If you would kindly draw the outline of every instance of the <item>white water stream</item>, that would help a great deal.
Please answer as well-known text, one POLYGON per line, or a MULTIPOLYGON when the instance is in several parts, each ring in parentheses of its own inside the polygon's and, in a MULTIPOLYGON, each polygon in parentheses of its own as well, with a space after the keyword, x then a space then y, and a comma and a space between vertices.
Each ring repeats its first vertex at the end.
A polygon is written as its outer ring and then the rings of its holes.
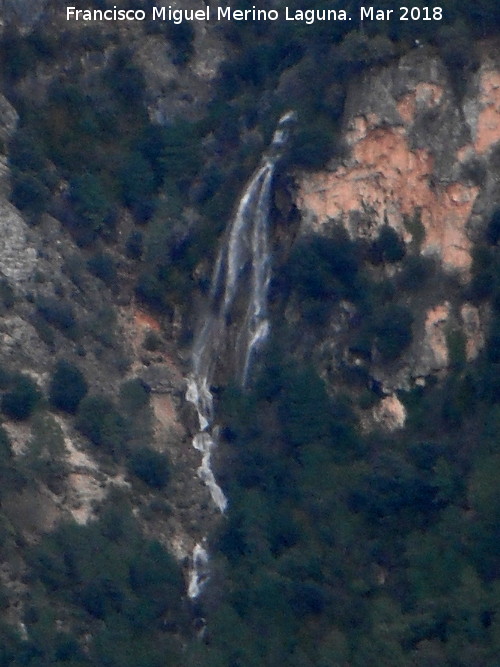
POLYGON ((188 589, 188 597, 191 599, 195 599, 200 594, 202 587, 206 580, 208 575, 208 554, 205 548, 201 544, 197 543, 193 549, 192 560, 192 567, 189 580, 188 589))
MULTIPOLYGON (((280 119, 269 149, 264 155, 261 163, 244 190, 237 211, 217 257, 206 312, 194 341, 192 356, 192 371, 187 379, 186 399, 194 405, 197 411, 200 429, 193 439, 193 446, 202 453, 202 462, 197 472, 209 490, 214 503, 222 514, 227 506, 227 500, 211 469, 211 455, 217 441, 217 427, 213 425, 214 414, 211 387, 215 369, 222 363, 232 368, 242 387, 246 387, 253 357, 268 335, 267 300, 271 273, 269 243, 268 239, 272 182, 276 165, 281 156, 281 151, 288 137, 290 124, 295 121, 295 112, 289 112, 280 119)), ((207 576, 208 553, 198 543, 193 551, 188 592, 190 598, 197 597, 207 576)))

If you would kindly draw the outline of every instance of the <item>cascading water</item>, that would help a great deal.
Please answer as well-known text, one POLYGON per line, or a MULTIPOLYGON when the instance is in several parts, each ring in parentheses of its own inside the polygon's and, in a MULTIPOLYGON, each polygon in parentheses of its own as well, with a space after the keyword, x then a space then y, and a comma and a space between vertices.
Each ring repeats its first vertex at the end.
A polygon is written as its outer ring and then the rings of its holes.
POLYGON ((197 598, 206 579, 207 575, 208 554, 205 548, 201 544, 197 543, 194 548, 192 556, 192 567, 188 587, 188 597, 192 599, 197 598))
MULTIPOLYGON (((202 453, 202 462, 197 473, 207 486, 215 504, 222 513, 227 508, 227 500, 216 480, 210 465, 212 452, 217 440, 217 427, 213 427, 213 397, 210 389, 215 369, 224 355, 224 364, 229 363, 242 387, 246 386, 253 356, 268 336, 267 299, 271 273, 268 234, 271 200, 272 179, 284 145, 288 137, 290 124, 295 121, 295 112, 289 112, 280 119, 269 149, 246 187, 231 225, 219 252, 214 270, 207 311, 194 342, 192 357, 192 371, 187 380, 186 399, 196 407, 200 430, 193 439, 193 446, 202 453)), ((207 552, 198 543, 193 552, 188 594, 192 599, 199 595, 203 576, 206 580, 207 552), (204 572, 200 575, 200 566, 204 572)))

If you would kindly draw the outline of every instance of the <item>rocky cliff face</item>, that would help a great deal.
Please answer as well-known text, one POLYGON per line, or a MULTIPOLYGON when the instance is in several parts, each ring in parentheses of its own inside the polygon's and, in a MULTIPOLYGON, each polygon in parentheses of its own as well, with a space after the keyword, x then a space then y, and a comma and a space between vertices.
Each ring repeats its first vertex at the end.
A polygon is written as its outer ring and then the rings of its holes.
MULTIPOLYGON (((358 81, 353 81, 347 99, 342 138, 344 158, 333 160, 323 172, 297 174, 296 204, 302 214, 301 233, 328 234, 333 222, 341 224, 352 239, 374 240, 386 224, 395 230, 411 253, 436 260, 445 281, 447 276, 464 286, 470 279, 473 243, 481 237, 488 220, 500 201, 498 182, 498 159, 500 148, 500 65, 491 55, 494 51, 490 44, 484 47, 479 67, 464 84, 459 94, 441 60, 424 48, 417 48, 392 65, 367 73, 358 81)), ((418 304, 410 299, 405 302, 414 315, 413 344, 391 368, 372 359, 369 370, 372 378, 381 383, 385 397, 374 409, 372 418, 392 429, 404 425, 404 411, 393 393, 399 389, 425 383, 429 375, 444 372, 450 364, 449 333, 456 329, 464 336, 467 361, 476 358, 484 343, 484 329, 489 315, 461 296, 456 300, 429 288, 418 304)), ((330 345, 332 357, 345 362, 348 356, 346 345, 340 349, 330 345)), ((385 267, 386 276, 398 276, 398 266, 385 267)))
MULTIPOLYGON (((85 253, 73 243, 56 219, 47 215, 37 227, 29 226, 9 200, 11 185, 7 158, 4 154, 0 159, 0 278, 4 292, 0 324, 0 356, 2 368, 29 376, 46 397, 55 360, 63 358, 79 366, 89 382, 91 392, 118 398, 121 385, 128 380, 140 381, 150 394, 144 433, 141 437, 148 447, 167 455, 175 472, 163 510, 156 510, 143 522, 144 532, 159 540, 180 560, 189 556, 196 541, 200 540, 213 513, 208 492, 195 473, 201 459, 191 446, 189 430, 185 424, 190 421, 183 412, 185 387, 183 377, 186 367, 174 342, 177 338, 175 322, 165 331, 164 323, 138 307, 127 286, 129 266, 122 263, 119 270, 125 288, 119 292, 106 288, 85 271, 85 253), (40 316, 42 304, 69 315, 68 325, 47 325, 40 316), (154 351, 146 349, 147 336, 155 336, 154 351)), ((106 464, 75 428, 74 417, 61 412, 49 419, 52 439, 60 447, 52 452, 58 480, 55 486, 34 476, 34 489, 6 491, 2 505, 16 517, 13 521, 30 541, 70 518, 83 526, 98 516, 100 507, 111 492, 120 491, 128 495, 139 517, 153 499, 150 493, 136 495, 123 466, 106 464), (17 518, 22 505, 22 519, 17 518)), ((16 465, 27 465, 33 440, 41 430, 40 421, 27 422, 6 418, 2 423, 10 439, 16 465)), ((17 112, 4 97, 0 96, 0 140, 5 147, 16 129, 17 112)), ((17 577, 5 564, 5 580, 13 591, 17 577)), ((18 610, 12 608, 12 621, 18 620, 18 610)), ((13 604, 19 605, 16 593, 13 604)))
MULTIPOLYGON (((130 280, 135 268, 121 255, 115 254, 120 288, 110 289, 85 270, 89 253, 77 246, 57 219, 46 214, 38 226, 29 225, 10 201, 11 177, 8 165, 8 146, 20 119, 15 107, 0 94, 0 278, 9 290, 9 305, 1 306, 0 337, 0 359, 3 368, 29 375, 46 397, 56 359, 64 358, 82 369, 93 393, 104 394, 118 401, 120 386, 128 380, 140 381, 151 394, 142 444, 168 456, 173 472, 163 510, 152 511, 142 523, 146 532, 158 539, 180 559, 187 557, 204 534, 213 512, 209 494, 196 472, 202 458, 190 445, 196 422, 184 405, 186 361, 179 349, 179 322, 150 316, 136 304, 130 280), (42 320, 39 306, 65 310, 77 327, 73 332, 42 320), (147 337, 155 337, 154 350, 147 349, 147 337)), ((144 80, 147 111, 151 121, 165 126, 175 118, 198 119, 212 92, 211 85, 225 50, 219 39, 201 23, 195 23, 189 67, 176 62, 177 50, 161 33, 133 24, 66 22, 65 6, 50 0, 32 1, 0 0, 0 34, 29 35, 36 29, 69 45, 62 59, 54 58, 49 65, 37 59, 18 85, 37 103, 44 99, 53 82, 64 78, 71 67, 82 70, 85 81, 101 70, 117 48, 126 46, 130 65, 140 71, 144 80), (87 34, 101 40, 106 46, 100 55, 72 50, 75 36, 84 40, 87 34)), ((55 416, 54 426, 61 441, 59 482, 56 492, 36 481, 41 491, 26 501, 26 513, 40 514, 35 507, 41 503, 46 521, 28 521, 31 540, 70 516, 81 525, 94 519, 107 495, 115 489, 126 491, 139 517, 154 498, 150 492, 136 494, 122 465, 107 466, 74 427, 74 417, 61 413, 55 416)), ((7 419, 3 422, 12 442, 13 454, 21 466, 38 425, 7 419)), ((122 210, 116 240, 122 244, 132 222, 122 210)), ((8 501, 15 507, 20 495, 14 492, 8 501)), ((60 192, 67 191, 68 183, 59 183, 60 192)), ((184 5, 199 8, 194 1, 184 5)))
POLYGON ((478 70, 469 78, 463 98, 458 99, 442 62, 424 49, 416 49, 393 66, 371 73, 352 85, 348 100, 343 135, 347 157, 327 171, 300 177, 297 201, 305 219, 304 226, 318 231, 327 220, 341 220, 352 237, 373 236, 381 225, 388 223, 409 242, 416 240, 410 222, 418 216, 425 230, 421 248, 422 253, 438 257, 446 269, 466 272, 471 266, 471 241, 481 222, 497 205, 499 197, 496 175, 496 162, 500 132, 500 73, 497 63, 485 55, 478 70))
MULTIPOLYGON (((38 227, 29 226, 9 201, 9 176, 6 156, 0 161, 0 272, 14 291, 12 303, 5 307, 0 325, 0 360, 31 376, 46 395, 55 357, 65 358, 81 367, 92 384, 91 390, 118 398, 122 382, 138 379, 151 391, 148 445, 160 452, 167 452, 172 463, 172 479, 163 510, 154 507, 154 495, 133 484, 122 466, 104 467, 93 447, 75 430, 72 418, 58 413, 54 419, 62 443, 60 483, 55 491, 41 483, 31 501, 15 491, 5 502, 15 507, 22 499, 33 516, 28 533, 30 538, 68 516, 83 524, 94 518, 107 495, 118 487, 129 494, 146 532, 158 538, 181 559, 189 555, 216 516, 211 498, 196 473, 202 457, 190 445, 197 428, 194 414, 184 401, 187 352, 179 352, 179 327, 174 318, 156 319, 138 307, 131 295, 130 265, 122 255, 117 259, 119 291, 105 288, 84 269, 86 257, 57 220, 47 214, 38 227), (49 330, 40 315, 43 306, 70 303, 80 334, 77 340, 57 326, 49 330), (144 342, 153 334, 160 341, 153 351, 144 342)), ((391 65, 369 72, 350 86, 343 125, 344 158, 334 160, 324 172, 295 174, 295 203, 301 214, 300 234, 329 234, 331 220, 341 224, 353 239, 375 239, 385 224, 393 228, 413 254, 435 258, 445 274, 463 285, 470 277, 472 245, 484 227, 484 221, 500 203, 500 65, 486 54, 458 97, 443 64, 430 50, 416 49, 391 65)), ((473 360, 482 348, 488 313, 466 300, 448 294, 445 286, 433 286, 407 303, 414 316, 413 343, 395 363, 384 364, 375 356, 368 362, 351 353, 346 339, 357 314, 355 305, 342 301, 323 331, 316 349, 324 366, 333 368, 333 379, 340 364, 366 368, 371 381, 381 385, 379 400, 365 420, 367 429, 378 423, 391 430, 403 427, 406 413, 397 392, 426 382, 429 375, 444 374, 450 363, 449 334, 459 330, 464 337, 466 359, 473 360)), ((132 62, 144 75, 149 118, 163 126, 179 115, 197 119, 210 94, 217 67, 225 55, 216 32, 197 26, 190 67, 178 68, 164 39, 129 26, 123 29, 132 62)), ((56 64, 27 73, 20 85, 42 98, 66 65, 56 64)), ((5 421, 16 458, 23 459, 38 425, 5 421)), ((59 5, 39 0, 30 15, 35 23, 45 7, 55 30, 84 31, 85 27, 66 23, 59 5)), ((0 143, 5 146, 15 130, 18 114, 7 100, 0 96, 0 143)), ((22 19, 25 3, 4 0, 0 5, 4 21, 29 32, 33 24, 22 19)), ((85 62, 85 75, 103 66, 110 53, 102 53, 85 62)), ((120 245, 132 224, 124 212, 117 230, 120 245)), ((289 248, 292 243, 284 227, 278 231, 280 246, 289 248)), ((389 278, 398 277, 398 263, 378 270, 389 278)), ((98 27, 107 38, 109 26, 98 27)))

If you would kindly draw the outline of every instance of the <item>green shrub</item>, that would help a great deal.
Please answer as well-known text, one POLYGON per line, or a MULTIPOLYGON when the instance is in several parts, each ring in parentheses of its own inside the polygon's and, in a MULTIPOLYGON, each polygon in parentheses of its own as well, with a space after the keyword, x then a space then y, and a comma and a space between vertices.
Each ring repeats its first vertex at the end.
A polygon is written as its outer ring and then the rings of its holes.
POLYGON ((332 410, 324 383, 311 367, 292 373, 288 379, 286 390, 282 398, 280 406, 280 414, 284 432, 287 440, 293 448, 307 444, 328 439, 331 433, 332 410))
MULTIPOLYGON (((494 293, 496 289, 496 275, 498 271, 496 264, 498 263, 496 249, 484 244, 477 244, 472 250, 472 278, 467 291, 467 297, 476 303, 483 301, 491 297, 494 293)), ((490 240, 494 242, 494 229, 491 229, 492 236, 490 240)))
MULTIPOLYGON (((462 424, 465 418, 475 411, 476 402, 476 385, 468 374, 463 377, 456 375, 449 378, 444 389, 444 397, 442 409, 442 418, 447 427, 451 429, 458 427, 462 424)), ((465 362, 465 349, 460 351, 462 358, 457 361, 465 362)), ((450 360, 453 365, 455 360, 451 357, 452 350, 450 350, 450 360)), ((457 371, 461 368, 456 365, 453 370, 457 371)), ((465 348, 464 340, 462 342, 463 348, 465 348)))
POLYGON ((466 360, 466 339, 465 335, 461 329, 450 328, 446 333, 446 340, 447 344, 450 367, 456 369, 461 369, 465 366, 466 360))
POLYGON ((375 346, 383 361, 391 361, 397 359, 410 344, 412 340, 412 330, 413 318, 410 311, 405 307, 394 304, 387 307, 377 316, 377 320, 374 327, 375 333, 375 346))
POLYGON ((33 417, 32 426, 32 436, 29 442, 29 451, 27 452, 24 460, 31 464, 38 459, 49 460, 63 466, 61 459, 65 452, 64 434, 60 426, 54 417, 49 413, 44 411, 40 411, 33 417))
POLYGON ((138 151, 127 156, 127 160, 120 170, 120 185, 122 202, 127 206, 132 209, 150 200, 154 193, 156 185, 154 173, 150 164, 138 151))
POLYGON ((83 290, 84 284, 84 277, 85 263, 80 253, 75 253, 66 257, 62 268, 65 275, 67 275, 76 287, 83 290))
POLYGON ((69 197, 79 221, 79 238, 83 238, 84 244, 92 242, 98 235, 109 231, 114 225, 114 207, 101 180, 93 174, 87 173, 74 178, 70 184, 69 197))
POLYGON ((117 275, 114 260, 107 252, 98 252, 87 261, 88 271, 101 280, 107 285, 110 286, 116 282, 117 275))
POLYGON ((293 138, 291 147, 289 151, 288 158, 293 165, 306 169, 321 169, 332 156, 333 134, 332 130, 310 127, 299 130, 293 138))
MULTIPOLYGON (((361 32, 353 30, 346 35, 339 46, 335 55, 342 67, 342 73, 344 76, 357 73, 367 68, 372 60, 372 55, 376 59, 376 53, 372 54, 370 38, 361 32)), ((382 58, 387 57, 383 54, 382 58)))
POLYGON ((130 259, 135 260, 140 260, 143 254, 144 248, 143 236, 141 232, 137 231, 132 231, 128 237, 126 242, 125 249, 126 256, 130 259))
POLYGON ((165 27, 165 36, 172 44, 175 50, 175 53, 172 60, 175 65, 185 65, 189 60, 193 53, 194 48, 193 47, 195 32, 193 26, 188 22, 183 22, 177 25, 169 22, 165 27))
POLYGON ((154 331, 148 331, 144 339, 143 346, 145 349, 151 352, 155 352, 162 348, 162 339, 160 335, 154 331))
POLYGON ((0 49, 4 74, 10 80, 15 81, 21 78, 36 67, 37 58, 37 54, 27 40, 18 33, 11 30, 3 34, 0 44, 0 49))
POLYGON ((135 148, 153 169, 154 185, 155 189, 160 187, 163 183, 166 172, 162 159, 163 152, 165 148, 165 143, 164 128, 158 125, 151 125, 149 124, 144 127, 137 140, 135 148))
POLYGON ((56 408, 71 413, 75 413, 81 401, 88 391, 88 386, 82 373, 76 366, 64 360, 58 361, 50 384, 49 397, 51 404, 56 408))
POLYGON ((13 184, 11 200, 15 207, 24 212, 29 216, 32 222, 36 222, 41 215, 46 211, 50 198, 50 192, 44 183, 34 174, 22 172, 13 172, 13 184))
POLYGON ((15 373, 13 373, 4 366, 0 366, 0 389, 5 390, 9 388, 15 377, 15 373))
POLYGON ((60 426, 54 418, 47 412, 38 411, 33 417, 31 429, 31 437, 28 443, 28 449, 20 464, 23 470, 29 479, 35 479, 45 483, 53 493, 60 494, 64 492, 66 468, 64 455, 65 451, 64 436, 60 426))
POLYGON ((406 251, 405 244, 393 228, 388 225, 384 225, 380 230, 378 237, 373 243, 370 250, 370 260, 375 264, 386 263, 392 263, 400 261, 405 255, 406 251))
POLYGON ((116 336, 116 313, 112 307, 103 307, 95 311, 85 323, 86 331, 104 346, 109 348, 118 347, 116 336))
POLYGON ((104 75, 105 82, 117 96, 121 104, 125 105, 131 109, 136 109, 142 105, 144 99, 145 83, 141 70, 136 67, 133 62, 133 53, 128 47, 122 47, 112 53, 109 66, 104 75))
POLYGON ((127 468, 130 474, 136 475, 139 479, 152 488, 160 490, 166 486, 169 480, 170 474, 168 461, 165 454, 161 454, 153 450, 146 447, 142 447, 132 453, 130 459, 127 463, 127 468))
POLYGON ((55 340, 56 336, 53 328, 44 318, 39 315, 37 315, 32 319, 32 323, 40 339, 51 351, 51 352, 55 350, 55 340))
POLYGON ((0 426, 0 467, 2 467, 10 461, 12 457, 12 452, 10 440, 9 436, 7 432, 3 426, 0 426))
POLYGON ((425 286, 430 278, 436 270, 436 264, 433 258, 423 257, 420 255, 407 255, 404 260, 401 273, 396 278, 398 286, 401 289, 413 292, 420 290, 425 286))
POLYGON ((97 446, 100 446, 107 450, 115 456, 119 454, 125 442, 126 429, 124 419, 118 411, 112 400, 104 396, 98 396, 94 395, 84 397, 80 403, 77 414, 76 427, 97 446))
POLYGON ((412 237, 412 244, 419 252, 421 248, 426 234, 424 226, 421 219, 421 209, 417 208, 412 216, 403 216, 403 223, 406 231, 410 233, 412 237))
POLYGON ((492 245, 497 245, 500 238, 500 209, 497 209, 492 215, 488 223, 486 231, 486 237, 488 242, 492 245))
POLYGON ((485 183, 488 173, 484 162, 479 158, 472 158, 462 164, 460 176, 461 180, 468 181, 473 185, 482 187, 485 183))
POLYGON ((468 291, 468 297, 476 304, 480 303, 491 297, 493 293, 495 284, 494 277, 489 271, 484 271, 473 276, 470 283, 468 291))
POLYGON ((120 402, 124 411, 128 413, 136 413, 144 408, 149 403, 149 390, 139 378, 128 380, 121 385, 120 390, 120 402))
MULTIPOLYGON (((464 70, 471 69, 475 69, 478 65, 479 59, 475 41, 471 35, 469 27, 461 20, 460 20, 451 25, 442 26, 437 36, 437 41, 440 48, 440 54, 446 64, 456 80, 457 76, 463 77, 464 70)), ((463 82, 462 87, 458 90, 463 91, 463 82)))
POLYGON ((356 246, 349 238, 344 229, 336 228, 329 237, 317 236, 306 237, 300 240, 292 251, 286 270, 286 280, 301 296, 314 299, 331 298, 338 296, 352 296, 355 289, 359 263, 356 246))
POLYGON ((72 304, 66 301, 61 301, 54 297, 40 297, 37 302, 37 310, 46 320, 50 324, 66 333, 74 331, 76 323, 76 317, 72 304))
POLYGON ((9 145, 9 165, 12 169, 21 172, 39 172, 44 168, 46 161, 43 150, 43 144, 33 132, 30 132, 29 128, 21 126, 13 137, 9 145))
POLYGON ((165 289, 158 277, 154 273, 146 272, 139 276, 135 291, 136 297, 142 302, 154 309, 161 310, 165 307, 165 289))
POLYGON ((25 420, 31 415, 41 398, 41 394, 35 382, 28 376, 20 374, 14 378, 12 389, 3 395, 1 403, 2 410, 8 418, 18 421, 25 420))
POLYGON ((0 302, 6 309, 10 309, 15 304, 16 300, 14 291, 7 278, 0 278, 0 302))
MULTIPOLYGON (((105 624, 91 625, 94 629, 87 649, 91 657, 84 660, 46 659, 43 664, 71 665, 96 664, 112 667, 137 665, 155 667, 164 664, 183 664, 178 658, 170 660, 169 639, 185 620, 182 610, 183 580, 181 572, 174 559, 158 543, 145 540, 131 515, 122 510, 86 526, 71 524, 61 525, 47 535, 29 553, 32 575, 35 579, 38 593, 47 596, 41 599, 51 608, 55 604, 61 605, 77 620, 80 629, 96 619, 105 620, 105 624), (146 648, 152 643, 158 654, 153 658, 146 648), (113 523, 110 534, 110 519, 113 523)), ((33 607, 29 619, 30 638, 35 639, 37 627, 32 625, 46 610, 43 605, 33 607)), ((59 654, 72 654, 75 648, 59 642, 57 648, 59 654)), ((51 627, 46 619, 44 625, 46 630, 51 627)), ((37 653, 37 664, 41 654, 37 653)))
POLYGON ((352 509, 357 512, 362 511, 369 522, 393 522, 395 526, 399 525, 405 529, 414 526, 433 510, 436 504, 435 497, 438 490, 428 479, 417 471, 403 459, 390 452, 380 456, 373 464, 373 469, 359 480, 359 486, 352 492, 349 502, 352 509))
POLYGON ((163 132, 163 148, 161 157, 159 161, 161 168, 176 185, 182 189, 193 178, 197 175, 201 167, 200 135, 196 127, 192 124, 182 121, 177 122, 165 128, 163 132))
POLYGON ((490 328, 486 348, 489 361, 495 364, 500 363, 500 317, 497 315, 493 317, 490 323, 490 328))

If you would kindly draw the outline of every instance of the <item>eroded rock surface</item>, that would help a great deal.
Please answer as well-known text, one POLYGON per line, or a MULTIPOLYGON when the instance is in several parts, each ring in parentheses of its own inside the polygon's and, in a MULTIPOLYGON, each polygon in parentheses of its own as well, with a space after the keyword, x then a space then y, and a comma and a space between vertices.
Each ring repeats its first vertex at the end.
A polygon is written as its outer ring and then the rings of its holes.
POLYGON ((483 348, 485 343, 484 333, 479 309, 471 304, 467 303, 462 306, 460 313, 462 320, 463 331, 466 341, 466 347, 465 351, 467 361, 472 361, 476 359, 483 348))
POLYGON ((373 410, 373 419, 378 426, 388 431, 394 431, 404 427, 406 419, 406 409, 396 395, 392 395, 385 397, 377 404, 373 410))
POLYGON ((494 184, 488 181, 488 164, 493 150, 500 140, 500 72, 486 59, 470 83, 470 91, 461 104, 452 92, 443 67, 438 59, 414 51, 396 65, 366 76, 353 90, 347 104, 344 138, 349 155, 342 163, 322 172, 299 175, 297 203, 303 215, 305 229, 319 231, 328 220, 342 221, 352 237, 374 237, 381 225, 388 223, 408 242, 415 239, 415 223, 422 224, 425 233, 421 243, 421 252, 439 257, 445 269, 467 271, 471 265, 471 218, 492 210, 498 197, 494 184))
MULTIPOLYGON (((425 325, 425 336, 423 342, 423 346, 425 350, 432 358, 427 361, 431 370, 440 370, 447 367, 449 359, 449 355, 446 334, 446 327, 450 314, 450 304, 446 302, 429 309, 426 314, 425 325)), ((418 375, 423 375, 427 373, 421 371, 418 375)))

